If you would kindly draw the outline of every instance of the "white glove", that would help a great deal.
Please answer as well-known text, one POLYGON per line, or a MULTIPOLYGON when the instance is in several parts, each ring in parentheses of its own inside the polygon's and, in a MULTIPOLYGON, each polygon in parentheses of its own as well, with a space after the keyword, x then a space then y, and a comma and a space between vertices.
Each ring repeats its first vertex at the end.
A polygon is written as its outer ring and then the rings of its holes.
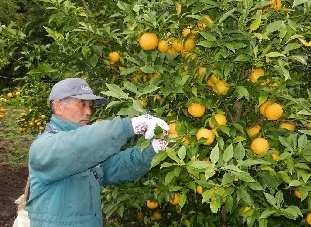
POLYGON ((151 145, 152 143, 152 146, 156 153, 158 153, 159 151, 166 150, 164 149, 168 146, 169 142, 165 140, 161 139, 153 139, 151 145))
POLYGON ((161 127, 164 131, 169 131, 169 127, 167 123, 163 120, 159 118, 151 116, 151 115, 148 114, 140 116, 136 117, 135 117, 131 119, 133 128, 135 134, 140 134, 145 135, 145 139, 150 139, 154 137, 155 136, 154 131, 156 127, 157 126, 161 127))

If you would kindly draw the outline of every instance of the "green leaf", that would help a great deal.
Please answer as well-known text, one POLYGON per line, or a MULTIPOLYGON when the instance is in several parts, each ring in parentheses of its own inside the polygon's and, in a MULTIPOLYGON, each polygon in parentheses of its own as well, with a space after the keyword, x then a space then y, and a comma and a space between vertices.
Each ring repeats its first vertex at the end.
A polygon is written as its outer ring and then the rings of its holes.
POLYGON ((286 217, 290 219, 295 219, 299 217, 300 216, 302 217, 303 216, 300 209, 296 206, 290 206, 285 209, 280 209, 281 213, 286 217))
POLYGON ((131 67, 133 68, 128 68, 124 70, 120 73, 121 76, 128 75, 136 71, 137 69, 137 67, 131 67))
POLYGON ((235 172, 234 174, 237 178, 246 182, 256 182, 250 175, 248 172, 235 172))
POLYGON ((181 194, 179 197, 179 201, 178 199, 179 203, 179 206, 182 207, 183 207, 187 200, 187 195, 185 194, 181 194))
POLYGON ((265 55, 267 57, 287 57, 283 54, 278 52, 270 52, 265 55))
POLYGON ((248 182, 245 184, 253 190, 255 190, 260 191, 265 189, 261 186, 263 185, 261 185, 257 182, 248 182))
POLYGON ((123 87, 127 90, 132 92, 138 95, 141 93, 137 91, 139 90, 138 89, 137 86, 130 82, 126 81, 125 81, 123 85, 123 87))
POLYGON ((175 173, 173 169, 172 171, 168 172, 166 176, 165 177, 164 184, 167 185, 175 178, 175 173))
POLYGON ((268 193, 264 193, 265 196, 267 201, 273 206, 276 207, 276 201, 273 195, 272 195, 268 193))
POLYGON ((182 160, 184 160, 184 159, 186 155, 186 150, 185 146, 182 146, 178 151, 177 153, 179 158, 182 160))
POLYGON ((216 145, 212 150, 210 155, 210 159, 213 164, 216 164, 218 162, 219 158, 219 147, 217 143, 216 145))
POLYGON ((260 219, 265 219, 275 213, 276 213, 276 210, 265 210, 259 218, 260 219))
POLYGON ((251 207, 253 206, 253 201, 250 195, 244 187, 239 187, 238 191, 237 189, 237 194, 238 198, 240 198, 247 204, 251 207))
POLYGON ((174 149, 168 147, 167 149, 166 147, 166 152, 168 156, 169 157, 177 163, 179 164, 180 163, 180 159, 178 158, 174 149))
POLYGON ((268 165, 271 163, 263 160, 257 159, 247 159, 244 161, 238 161, 237 167, 238 166, 240 166, 247 167, 261 164, 262 165, 268 165))
POLYGON ((238 8, 234 8, 232 9, 229 11, 228 11, 222 15, 223 16, 219 19, 218 24, 220 24, 230 16, 234 15, 233 14, 237 9, 238 8))
POLYGON ((294 187, 299 186, 303 184, 304 183, 298 180, 293 180, 291 181, 290 181, 289 185, 290 187, 294 187))
POLYGON ((165 159, 166 159, 167 155, 167 152, 159 152, 157 153, 156 153, 152 160, 151 164, 151 168, 155 167, 157 165, 165 159))
POLYGON ((250 28, 250 32, 257 30, 259 28, 261 21, 261 15, 260 15, 251 23, 250 28))
POLYGON ((104 95, 114 97, 120 99, 127 99, 125 100, 131 99, 128 95, 128 94, 123 92, 122 90, 118 85, 114 84, 106 84, 106 85, 109 90, 110 91, 102 92, 104 95))
POLYGON ((191 167, 199 169, 205 169, 209 167, 208 163, 204 161, 194 161, 191 165, 191 167))
POLYGON ((266 33, 273 33, 275 31, 279 30, 280 28, 284 23, 283 21, 275 21, 267 25, 266 29, 266 33))
POLYGON ((235 59, 232 60, 235 62, 246 62, 251 60, 251 57, 247 55, 244 54, 240 54, 242 55, 238 55, 235 59))
POLYGON ((154 85, 150 85, 152 84, 145 86, 142 92, 142 94, 149 94, 159 89, 159 87, 154 85))
POLYGON ((306 135, 302 135, 298 140, 298 147, 301 149, 305 148, 307 146, 308 142, 307 136, 306 135))
POLYGON ((219 209, 221 204, 220 205, 220 201, 215 198, 210 201, 210 206, 211 210, 213 213, 217 213, 219 209))
POLYGON ((291 152, 293 149, 287 138, 279 137, 279 140, 282 145, 287 148, 288 148, 291 152))
POLYGON ((291 181, 291 179, 288 174, 284 171, 279 171, 278 173, 281 177, 285 183, 289 184, 291 181))
POLYGON ((200 33, 206 41, 210 42, 214 42, 217 41, 216 35, 215 37, 213 34, 206 32, 200 32, 200 33))
POLYGON ((141 100, 133 100, 133 108, 138 111, 138 112, 143 113, 145 112, 145 108, 144 110, 141 100))
POLYGON ((226 163, 232 159, 233 157, 233 145, 231 144, 224 150, 223 155, 223 159, 225 163, 226 161, 226 163))
POLYGON ((250 96, 249 98, 249 93, 247 89, 243 86, 236 86, 236 90, 238 94, 237 98, 240 99, 244 97, 248 100, 249 100, 250 96))
POLYGON ((289 59, 295 60, 305 65, 307 65, 307 61, 306 60, 303 56, 293 55, 292 56, 288 56, 288 60, 289 59))
POLYGON ((235 148, 234 153, 234 157, 238 160, 242 160, 245 156, 245 150, 242 144, 242 143, 239 142, 237 146, 235 148))
POLYGON ((215 170, 212 168, 207 168, 205 172, 205 179, 208 180, 208 179, 216 174, 215 170))
POLYGON ((292 7, 294 8, 295 7, 301 4, 307 3, 309 0, 294 0, 292 7))
POLYGON ((140 68, 142 71, 142 72, 147 73, 154 73, 157 71, 152 67, 148 66, 144 66, 140 68))

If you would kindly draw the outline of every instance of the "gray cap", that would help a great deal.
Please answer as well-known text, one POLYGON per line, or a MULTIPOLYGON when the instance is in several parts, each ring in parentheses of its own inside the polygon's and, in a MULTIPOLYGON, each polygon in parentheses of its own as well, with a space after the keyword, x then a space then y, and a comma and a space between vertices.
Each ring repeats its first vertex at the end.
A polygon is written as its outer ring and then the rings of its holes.
POLYGON ((94 95, 91 89, 86 81, 80 78, 68 78, 63 80, 62 80, 57 83, 53 86, 49 97, 49 101, 60 100, 70 97, 79 99, 84 100, 94 100, 94 103, 101 104, 106 104, 110 102, 106 99, 102 97, 94 95))

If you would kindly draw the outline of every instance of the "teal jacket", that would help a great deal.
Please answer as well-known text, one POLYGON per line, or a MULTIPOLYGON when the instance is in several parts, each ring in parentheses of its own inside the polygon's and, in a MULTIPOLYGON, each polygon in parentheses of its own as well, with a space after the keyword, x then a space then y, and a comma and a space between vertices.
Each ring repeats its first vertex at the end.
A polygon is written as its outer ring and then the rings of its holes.
POLYGON ((92 125, 81 126, 81 125, 59 119, 55 116, 52 116, 51 121, 46 127, 46 131, 36 138, 30 148, 29 157, 30 195, 26 205, 31 222, 31 227, 60 227, 64 226, 81 227, 103 226, 103 221, 101 208, 100 185, 105 185, 116 184, 137 179, 147 173, 150 168, 150 164, 155 152, 151 146, 142 151, 138 146, 121 151, 121 149, 126 143, 128 138, 134 136, 132 125, 130 119, 117 117, 110 121, 106 120, 98 122, 92 125))

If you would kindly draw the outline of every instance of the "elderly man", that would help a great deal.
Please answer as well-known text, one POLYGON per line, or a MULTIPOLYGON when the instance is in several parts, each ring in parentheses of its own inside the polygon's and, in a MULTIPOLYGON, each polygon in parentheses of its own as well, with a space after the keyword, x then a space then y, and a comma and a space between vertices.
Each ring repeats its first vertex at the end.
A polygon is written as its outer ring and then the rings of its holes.
POLYGON ((167 123, 160 119, 149 115, 144 115, 130 119, 117 117, 112 120, 104 120, 88 126, 92 112, 93 103, 107 104, 108 100, 94 94, 85 80, 78 78, 69 78, 56 83, 52 88, 49 99, 53 113, 50 121, 46 126, 45 131, 36 138, 30 147, 29 158, 30 195, 26 205, 32 227, 65 226, 82 227, 103 226, 103 220, 101 210, 100 185, 116 184, 137 179, 149 171, 151 161, 155 153, 166 148, 168 141, 153 138, 155 126, 160 126, 164 132, 169 130, 167 123), (120 151, 129 138, 137 134, 143 135, 148 139, 152 139, 151 145, 144 150, 137 146, 120 151))

